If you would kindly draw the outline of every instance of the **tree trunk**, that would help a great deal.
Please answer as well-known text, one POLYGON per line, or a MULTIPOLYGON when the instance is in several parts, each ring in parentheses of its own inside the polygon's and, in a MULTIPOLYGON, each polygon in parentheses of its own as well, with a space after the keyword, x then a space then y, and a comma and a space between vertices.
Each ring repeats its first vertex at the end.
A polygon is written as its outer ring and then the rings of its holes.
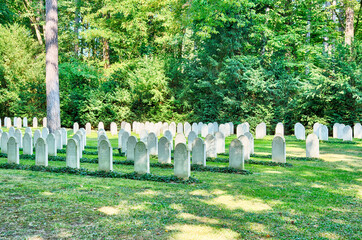
MULTIPOLYGON (((34 14, 34 9, 33 11, 31 4, 32 6, 32 1, 26 0, 24 0, 24 6, 26 11, 29 15, 29 19, 31 23, 31 24, 34 28, 35 33, 38 41, 39 45, 43 45, 43 41, 40 29, 40 25, 39 24, 40 20, 39 17, 35 17, 34 14)), ((40 14, 39 9, 37 12, 39 16, 40 14)))
POLYGON ((110 64, 109 53, 109 45, 108 40, 104 38, 103 41, 103 54, 104 68, 106 69, 108 68, 110 64))
POLYGON ((351 5, 351 0, 348 5, 346 7, 346 15, 345 32, 345 44, 347 45, 351 45, 354 37, 354 11, 351 5))
POLYGON ((46 83, 47 105, 47 125, 49 129, 50 133, 54 133, 56 130, 60 129, 60 111, 59 88, 58 65, 58 23, 57 4, 57 0, 46 0, 46 61, 46 83))
POLYGON ((77 58, 79 54, 79 36, 80 18, 80 14, 81 0, 76 0, 75 20, 75 26, 74 30, 75 36, 75 43, 74 47, 75 55, 77 58))

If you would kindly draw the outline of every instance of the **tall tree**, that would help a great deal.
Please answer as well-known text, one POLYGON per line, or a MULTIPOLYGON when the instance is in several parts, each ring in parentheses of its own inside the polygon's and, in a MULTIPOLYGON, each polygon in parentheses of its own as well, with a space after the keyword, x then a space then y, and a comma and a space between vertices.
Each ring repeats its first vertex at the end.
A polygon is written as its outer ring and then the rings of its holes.
POLYGON ((345 36, 345 44, 350 45, 351 45, 354 37, 354 13, 353 4, 353 0, 347 0, 346 3, 346 11, 345 36))
POLYGON ((57 4, 57 0, 46 0, 46 29, 45 33, 46 39, 46 83, 47 105, 47 124, 49 129, 51 133, 56 130, 60 129, 60 111, 59 88, 58 63, 58 21, 57 4))

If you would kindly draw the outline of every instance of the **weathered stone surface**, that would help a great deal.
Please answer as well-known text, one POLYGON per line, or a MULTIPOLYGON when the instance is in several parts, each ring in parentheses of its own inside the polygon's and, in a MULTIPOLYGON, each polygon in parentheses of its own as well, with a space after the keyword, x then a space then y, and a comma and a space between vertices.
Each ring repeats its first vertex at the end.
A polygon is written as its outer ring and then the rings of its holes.
POLYGON ((147 146, 148 131, 146 129, 142 129, 140 133, 140 141, 144 142, 147 146))
POLYGON ((221 153, 225 153, 225 138, 223 134, 224 133, 218 132, 215 133, 215 138, 216 150, 217 154, 221 153))
POLYGON ((113 169, 113 150, 111 145, 108 140, 103 140, 99 143, 98 150, 98 167, 100 171, 112 171, 113 169))
POLYGON ((15 138, 18 144, 19 149, 20 148, 23 148, 22 136, 22 132, 18 129, 16 129, 15 134, 15 138))
MULTIPOLYGON (((24 117, 23 120, 23 127, 28 127, 28 121, 27 117, 24 117)), ((1 121, 1 120, 0 119, 0 121, 1 121)))
POLYGON ((175 122, 171 122, 169 126, 169 129, 174 137, 176 134, 176 123, 175 122))
POLYGON ((25 129, 25 133, 29 133, 32 137, 32 131, 30 127, 28 127, 25 129))
POLYGON ((117 124, 115 122, 111 122, 110 127, 111 136, 112 135, 116 135, 117 133, 117 124))
POLYGON ((344 132, 343 132, 345 125, 343 124, 339 124, 338 133, 338 137, 339 139, 343 139, 344 132))
POLYGON ((196 138, 194 141, 192 148, 192 164, 194 164, 206 166, 206 146, 202 138, 196 138))
POLYGON ((8 131, 9 137, 15 137, 15 128, 11 126, 9 129, 9 133, 8 131))
POLYGON ((171 163, 171 146, 170 142, 168 138, 164 136, 165 137, 161 137, 158 143, 158 162, 161 163, 171 163))
POLYGON ((48 134, 46 141, 47 141, 48 151, 48 155, 51 156, 57 156, 56 142, 55 135, 53 133, 49 133, 51 134, 48 134))
MULTIPOLYGON (((73 135, 73 138, 76 142, 77 140, 78 145, 79 155, 80 158, 82 158, 82 153, 83 155, 82 150, 81 146, 80 148, 81 144, 81 138, 78 134, 74 134, 76 135, 73 135)), ((99 144, 98 145, 99 147, 99 144)))
POLYGON ((200 131, 197 123, 193 123, 192 126, 192 132, 193 130, 196 134, 197 135, 201 134, 200 133, 200 131))
POLYGON ((208 134, 205 139, 206 151, 206 155, 207 157, 216 158, 217 156, 216 148, 215 137, 213 135, 209 134, 208 134))
POLYGON ((239 139, 235 139, 230 143, 229 150, 229 167, 244 170, 244 147, 242 143, 239 139))
POLYGON ((258 124, 256 128, 256 139, 263 139, 266 135, 266 125, 263 121, 262 123, 258 124))
POLYGON ((148 134, 147 141, 147 145, 148 153, 151 155, 157 155, 158 153, 158 139, 155 133, 151 132, 152 133, 148 134))
POLYGON ((338 138, 338 131, 340 123, 339 125, 339 123, 335 123, 333 126, 333 138, 338 138))
POLYGON ((45 139, 41 137, 40 136, 37 140, 35 147, 35 165, 46 166, 48 166, 48 147, 45 139))
POLYGON ((175 146, 180 143, 186 144, 186 139, 183 133, 178 133, 175 138, 175 146))
POLYGON ((201 128, 201 135, 204 139, 208 134, 208 125, 204 124, 203 124, 201 128))
POLYGON ((78 130, 76 134, 79 135, 80 139, 80 146, 79 146, 82 150, 82 152, 85 148, 85 133, 83 131, 79 130, 78 130))
POLYGON ((27 132, 24 134, 23 141, 23 154, 28 155, 32 155, 33 153, 33 145, 32 136, 28 133, 27 132))
POLYGON ((272 161, 275 162, 286 163, 286 145, 284 137, 278 135, 274 137, 272 143, 272 161))
POLYGON ((34 131, 34 136, 32 137, 34 137, 33 141, 34 145, 35 146, 38 139, 39 137, 40 139, 41 135, 40 129, 39 131, 38 129, 34 131))
POLYGON ((150 166, 148 148, 147 150, 146 144, 140 141, 136 143, 134 157, 134 169, 136 173, 141 174, 145 174, 150 173, 150 166))
POLYGON ((177 133, 183 133, 183 124, 182 123, 178 123, 177 126, 177 133))
POLYGON ((354 128, 354 138, 361 139, 362 139, 362 127, 360 123, 355 123, 354 128))
POLYGON ((61 128, 60 131, 61 131, 62 141, 62 145, 66 145, 67 143, 67 130, 65 128, 61 128))
POLYGON ((188 150, 186 144, 182 143, 180 143, 176 145, 174 152, 174 173, 176 177, 183 179, 188 179, 190 176, 191 170, 190 159, 190 155, 188 150))
POLYGON ((298 122, 298 124, 297 122, 294 126, 294 133, 295 137, 299 140, 305 140, 305 128, 302 124, 298 122))
POLYGON ((214 133, 219 132, 219 126, 217 122, 213 122, 212 125, 213 123, 213 127, 214 133))
POLYGON ((248 138, 249 142, 249 147, 250 153, 248 154, 254 154, 254 139, 253 135, 249 132, 246 132, 244 135, 248 138))
POLYGON ((72 168, 80 168, 80 164, 79 147, 78 142, 74 139, 69 139, 66 149, 66 166, 72 168))
POLYGON ((318 123, 314 123, 313 126, 313 133, 317 135, 318 138, 320 138, 320 128, 321 124, 317 122, 318 123))
POLYGON ((135 146, 138 141, 136 137, 135 136, 131 136, 128 138, 127 145, 127 160, 134 161, 135 146))
POLYGON ((10 136, 9 135, 7 132, 3 132, 1 135, 1 153, 5 153, 6 155, 7 151, 7 143, 10 136))
POLYGON ((192 147, 194 141, 197 137, 197 135, 194 131, 190 131, 190 133, 188 135, 188 148, 189 150, 193 148, 192 147))
POLYGON ((10 137, 7 143, 7 147, 8 163, 12 163, 19 164, 19 146, 16 138, 14 137, 10 137))
POLYGON ((323 125, 320 125, 320 133, 319 131, 320 135, 320 140, 327 141, 328 141, 328 137, 329 133, 328 135, 328 130, 327 126, 323 125))
POLYGON ((278 123, 276 126, 275 135, 278 135, 284 137, 284 127, 283 123, 278 123))
POLYGON ((232 122, 228 122, 230 123, 226 123, 229 125, 230 132, 229 136, 230 135, 234 134, 234 124, 232 122))
POLYGON ((190 123, 186 122, 184 124, 184 135, 187 136, 188 136, 192 129, 190 123))
POLYGON ((344 127, 343 130, 343 135, 342 137, 343 141, 350 141, 354 140, 352 138, 352 128, 348 125, 344 127))
POLYGON ((208 134, 209 134, 213 135, 215 132, 213 123, 208 123, 207 128, 208 126, 208 134))
POLYGON ((129 132, 125 131, 122 135, 122 140, 121 144, 122 142, 122 146, 121 148, 122 152, 127 153, 127 142, 130 135, 129 132))
POLYGON ((312 133, 307 136, 306 143, 306 157, 309 158, 319 158, 319 140, 316 134, 312 133))

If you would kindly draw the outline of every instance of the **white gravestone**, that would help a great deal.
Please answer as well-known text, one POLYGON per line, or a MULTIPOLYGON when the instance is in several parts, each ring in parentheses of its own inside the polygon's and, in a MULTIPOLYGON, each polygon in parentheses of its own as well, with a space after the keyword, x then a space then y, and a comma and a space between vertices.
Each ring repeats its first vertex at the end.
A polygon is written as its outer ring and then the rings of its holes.
POLYGON ((28 134, 32 135, 32 131, 30 127, 28 127, 25 129, 25 133, 30 133, 28 134))
POLYGON ((166 163, 170 164, 171 162, 171 146, 170 142, 167 137, 163 136, 165 137, 161 137, 158 143, 158 162, 161 163, 166 163))
POLYGON ((101 171, 112 171, 113 169, 113 151, 112 147, 109 142, 110 141, 104 140, 102 140, 99 145, 98 148, 98 169, 101 171))
POLYGON ((50 133, 47 137, 46 142, 47 140, 48 152, 49 156, 57 156, 56 142, 55 135, 52 133, 50 133))
POLYGON ((158 153, 158 139, 155 133, 152 132, 148 135, 147 140, 147 148, 150 155, 157 155, 158 153))
POLYGON ((25 133, 23 139, 23 154, 28 155, 32 155, 33 153, 33 146, 32 137, 29 133, 25 133))
POLYGON ((213 123, 210 123, 207 125, 208 129, 208 134, 209 134, 213 135, 215 132, 214 126, 213 123))
POLYGON ((295 137, 299 140, 305 140, 305 128, 302 124, 298 122, 298 124, 297 122, 294 126, 294 133, 295 137))
POLYGON ((73 139, 69 139, 69 140, 66 147, 66 166, 72 168, 76 168, 76 169, 80 168, 80 161, 79 150, 79 146, 77 141, 73 139))
POLYGON ((23 148, 22 137, 22 133, 18 128, 15 132, 15 137, 17 141, 18 145, 19 148, 23 148))
POLYGON ((110 127, 111 135, 116 135, 117 133, 117 126, 115 122, 111 122, 110 127))
POLYGON ((175 146, 180 143, 186 144, 186 139, 183 133, 178 133, 175 138, 175 146))
POLYGON ((104 129, 104 123, 103 122, 99 122, 98 125, 98 130, 104 129))
POLYGON ((24 128, 28 127, 28 121, 27 117, 24 117, 23 120, 23 127, 26 127, 24 128))
POLYGON ((206 151, 206 153, 207 157, 216 158, 217 156, 216 148, 215 137, 213 135, 209 134, 208 134, 205 139, 206 151))
POLYGON ((169 140, 171 149, 173 149, 173 136, 171 131, 169 130, 165 130, 164 135, 168 140, 169 140))
POLYGON ((89 135, 91 134, 91 125, 88 121, 88 123, 86 123, 86 134, 89 135))
POLYGON ((127 145, 127 160, 134 161, 134 152, 135 146, 138 141, 136 137, 135 136, 131 136, 128 138, 127 145))
MULTIPOLYGON (((81 146, 81 139, 79 135, 78 134, 74 134, 76 135, 73 135, 73 139, 77 142, 78 146, 79 156, 79 158, 82 158, 82 154, 83 154, 81 146)), ((98 146, 99 148, 99 143, 98 146)))
POLYGON ((244 170, 244 148, 242 143, 239 139, 235 139, 230 143, 229 150, 229 167, 244 170))
POLYGON ((121 129, 118 133, 118 148, 121 148, 122 146, 122 136, 125 131, 123 130, 125 129, 121 129))
POLYGON ((319 158, 319 140, 316 134, 312 133, 307 136, 306 143, 306 157, 309 158, 319 158))
POLYGON ((17 141, 18 140, 14 138, 16 137, 10 137, 7 143, 7 149, 8 159, 8 163, 10 163, 19 164, 19 146, 17 141))
POLYGON ((49 133, 49 131, 47 127, 43 127, 42 130, 42 138, 46 139, 49 133))
POLYGON ((171 122, 170 126, 169 124, 169 129, 174 137, 176 134, 176 126, 175 122, 171 122))
POLYGON ((134 157, 134 171, 138 174, 146 174, 150 173, 150 167, 149 154, 146 146, 145 143, 141 142, 141 141, 136 143, 134 157))
POLYGON ((14 137, 15 135, 15 128, 11 126, 9 129, 9 133, 8 131, 9 137, 14 137))
POLYGON ((63 148, 62 139, 62 135, 61 130, 56 130, 54 133, 55 139, 56 141, 56 145, 57 149, 61 149, 63 148))
POLYGON ((48 118, 44 117, 42 123, 43 123, 43 127, 47 127, 47 119, 48 118))
POLYGON ((275 162, 286 163, 286 145, 284 137, 278 135, 274 137, 272 143, 272 161, 275 162))
POLYGON ((188 142, 188 149, 191 150, 192 148, 193 143, 196 138, 197 138, 197 134, 193 131, 189 131, 191 132, 188 134, 188 140, 187 138, 188 142))
POLYGON ((35 165, 46 166, 48 166, 48 149, 47 145, 46 140, 41 137, 39 137, 35 145, 35 165))
POLYGON ((335 123, 333 126, 333 138, 338 138, 338 131, 340 123, 339 125, 339 123, 335 123))
POLYGON ((203 124, 201 128, 201 135, 204 139, 208 134, 208 125, 204 124, 203 124))
POLYGON ((33 128, 38 128, 38 121, 36 117, 34 117, 33 120, 33 126, 32 124, 33 128))
POLYGON ((249 146, 250 154, 254 154, 254 139, 253 135, 249 132, 246 132, 244 135, 248 138, 249 142, 249 146))
POLYGON ((326 125, 320 125, 320 140, 327 141, 328 141, 328 129, 326 125))
POLYGON ((178 123, 177 126, 177 133, 183 133, 183 124, 182 123, 178 123))
POLYGON ((248 137, 244 136, 246 135, 242 135, 238 137, 238 140, 240 140, 243 146, 244 158, 244 160, 249 160, 250 158, 250 143, 248 137))
POLYGON ((127 151, 127 142, 130 135, 129 132, 125 131, 122 135, 122 146, 121 148, 123 153, 126 153, 127 151))
POLYGON ((278 135, 284 137, 284 127, 283 123, 278 123, 276 126, 275 135, 278 135))
POLYGON ((192 151, 192 164, 203 165, 201 166, 206 166, 206 146, 202 138, 196 138, 193 144, 192 151))
POLYGON ((352 138, 352 128, 348 125, 343 128, 343 133, 342 137, 343 141, 350 141, 354 140, 352 138))
POLYGON ((339 124, 338 127, 338 137, 339 139, 343 139, 343 135, 344 135, 343 131, 345 126, 344 124, 339 124))
POLYGON ((7 143, 10 136, 9 135, 7 132, 3 132, 1 135, 1 153, 5 153, 6 155, 7 151, 7 143))
POLYGON ((354 138, 361 139, 362 139, 362 127, 360 123, 355 123, 354 128, 354 138))
POLYGON ((175 146, 174 157, 174 173, 176 177, 187 180, 190 176, 191 171, 190 158, 189 152, 187 148, 186 144, 180 143, 175 146))
POLYGON ((201 134, 200 133, 199 131, 198 124, 197 123, 193 123, 192 126, 192 132, 193 130, 196 134, 197 135, 201 134))
POLYGON ((184 128, 184 135, 187 136, 188 136, 190 132, 192 129, 190 123, 186 122, 185 121, 184 128))
POLYGON ((217 154, 221 153, 225 153, 225 138, 223 134, 224 133, 218 132, 215 133, 215 138, 216 150, 217 154))
POLYGON ((255 135, 256 133, 256 139, 263 139, 266 135, 266 125, 263 121, 262 123, 258 124, 256 128, 255 135))
POLYGON ((61 131, 62 143, 61 142, 62 146, 67 144, 67 130, 65 128, 61 128, 60 131, 61 131))
POLYGON ((34 146, 35 146, 38 139, 39 137, 40 139, 41 135, 40 129, 39 131, 38 129, 34 131, 34 137, 33 142, 34 140, 34 146))
POLYGON ((76 121, 73 125, 73 134, 75 134, 79 129, 79 125, 76 121))

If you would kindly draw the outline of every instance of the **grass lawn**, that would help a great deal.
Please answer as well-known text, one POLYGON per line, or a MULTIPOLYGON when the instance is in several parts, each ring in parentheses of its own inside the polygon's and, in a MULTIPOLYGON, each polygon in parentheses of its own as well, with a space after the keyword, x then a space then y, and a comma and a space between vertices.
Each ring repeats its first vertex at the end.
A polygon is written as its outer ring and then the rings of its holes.
MULTIPOLYGON (((362 239, 362 173, 362 141, 356 139, 350 144, 332 138, 327 142, 320 142, 321 159, 309 161, 302 160, 305 155, 305 142, 296 140, 293 136, 287 136, 287 162, 294 166, 287 167, 246 164, 245 169, 251 171, 253 175, 245 175, 209 172, 192 172, 192 176, 199 179, 202 183, 192 184, 166 183, 135 180, 104 178, 55 173, 0 169, 0 239, 208 239, 362 239)), ((255 156, 252 160, 270 161, 272 135, 262 140, 255 140, 255 156)), ((159 175, 169 176, 173 174, 173 169, 151 167, 151 173, 159 175)), ((114 165, 114 171, 133 173, 133 166, 125 165, 114 165)), ((87 146, 97 146, 96 134, 94 131, 87 139, 87 146)), ((97 164, 81 163, 81 167, 97 171, 97 164)), ((49 166, 61 167, 65 166, 65 162, 49 161, 49 166)), ((211 162, 207 165, 224 167, 229 164, 221 162, 211 162)), ((20 164, 33 165, 35 160, 20 159, 20 164)), ((113 147, 117 147, 117 136, 109 136, 113 147)), ((230 142, 235 136, 227 137, 227 151, 230 142)), ((125 157, 115 156, 113 160, 125 160, 125 157)), ((7 163, 7 158, 0 158, 0 163, 7 163)), ((96 158, 96 155, 82 155, 88 158, 96 158)), ((96 151, 96 149, 86 149, 86 151, 96 151)))

